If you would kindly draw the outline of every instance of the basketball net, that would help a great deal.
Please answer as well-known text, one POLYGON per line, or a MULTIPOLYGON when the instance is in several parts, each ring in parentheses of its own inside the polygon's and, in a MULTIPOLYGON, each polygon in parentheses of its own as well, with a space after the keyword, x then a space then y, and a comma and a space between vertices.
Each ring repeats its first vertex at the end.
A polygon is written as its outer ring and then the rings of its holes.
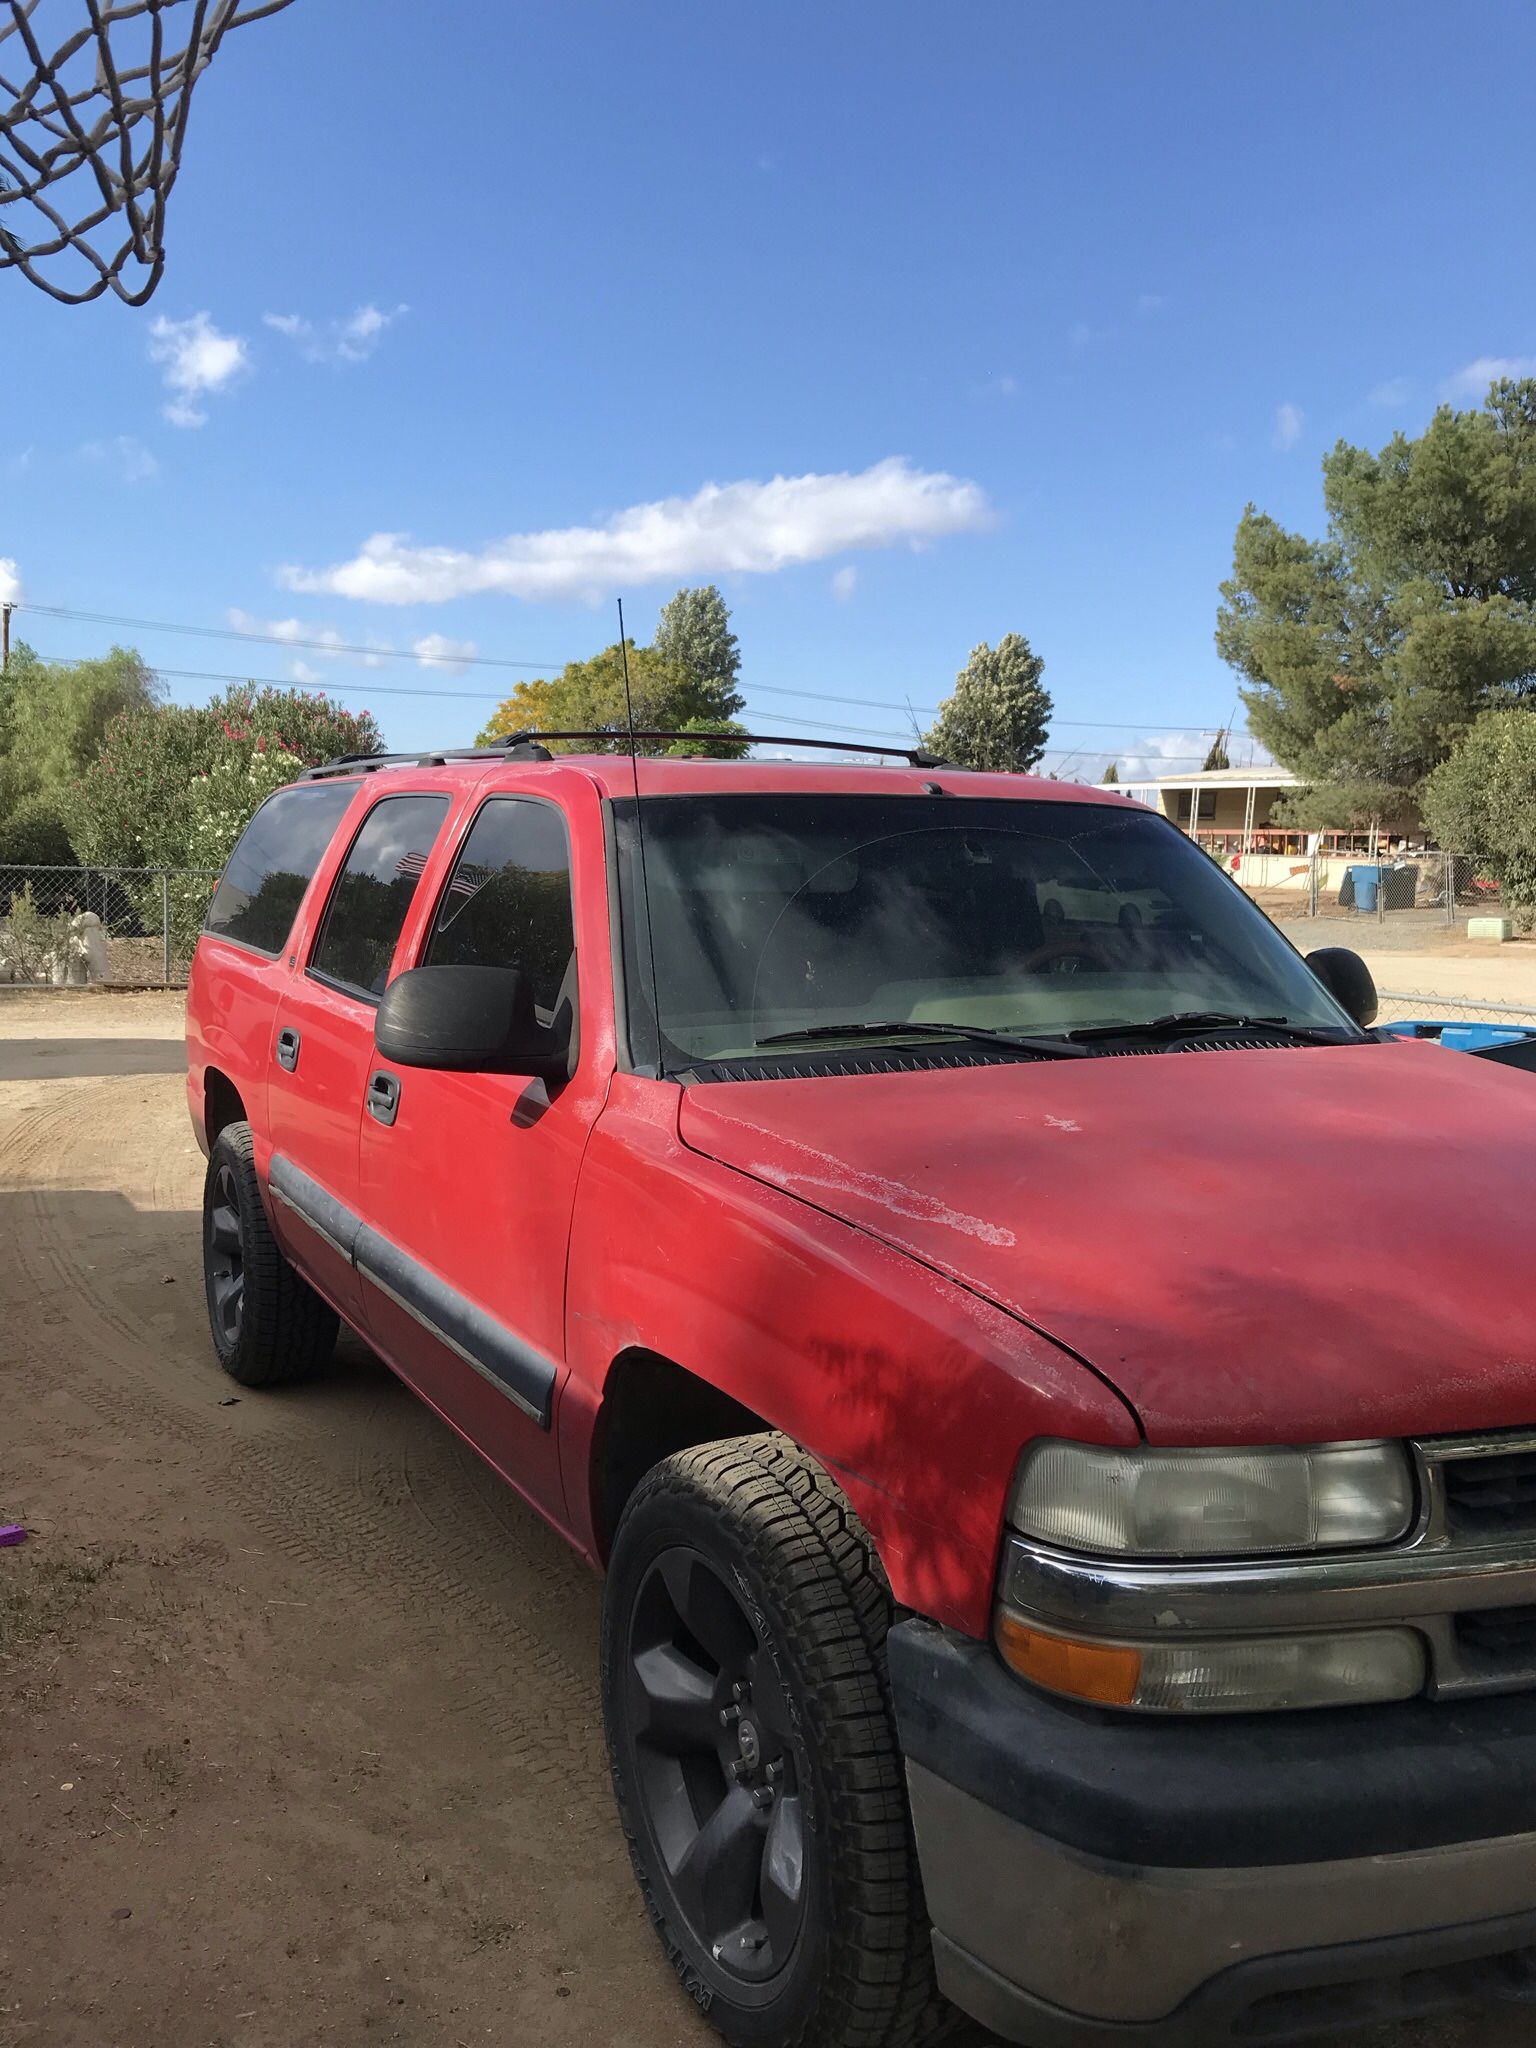
MULTIPOLYGON (((45 293, 66 304, 85 303, 110 290, 129 305, 145 304, 164 272, 164 210, 177 175, 194 87, 228 31, 282 10, 287 0, 82 0, 86 20, 48 53, 35 31, 44 0, 0 0, 0 269, 16 267, 45 293)), ((81 0, 68 0, 78 22, 81 0)))

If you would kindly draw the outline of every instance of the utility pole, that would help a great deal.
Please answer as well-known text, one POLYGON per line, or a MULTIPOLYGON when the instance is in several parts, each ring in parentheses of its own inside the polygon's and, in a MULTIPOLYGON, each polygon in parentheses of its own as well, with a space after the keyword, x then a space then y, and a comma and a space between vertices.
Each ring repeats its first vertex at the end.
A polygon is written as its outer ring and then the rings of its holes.
POLYGON ((10 626, 13 603, 6 600, 0 607, 0 675, 8 671, 10 647, 10 626))

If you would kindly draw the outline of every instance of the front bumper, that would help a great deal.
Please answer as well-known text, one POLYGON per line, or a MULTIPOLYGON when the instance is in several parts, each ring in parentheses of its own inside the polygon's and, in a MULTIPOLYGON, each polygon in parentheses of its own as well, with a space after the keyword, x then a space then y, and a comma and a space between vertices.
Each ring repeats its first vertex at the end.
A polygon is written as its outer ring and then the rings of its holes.
POLYGON ((1187 1721, 1111 1715, 1038 1695, 1004 1671, 988 1647, 915 1619, 891 1632, 890 1664, 941 1986, 956 2003, 1006 2039, 1040 2048, 1179 2048, 1285 2039, 1502 1996, 1536 1995, 1536 1697, 1187 1721))

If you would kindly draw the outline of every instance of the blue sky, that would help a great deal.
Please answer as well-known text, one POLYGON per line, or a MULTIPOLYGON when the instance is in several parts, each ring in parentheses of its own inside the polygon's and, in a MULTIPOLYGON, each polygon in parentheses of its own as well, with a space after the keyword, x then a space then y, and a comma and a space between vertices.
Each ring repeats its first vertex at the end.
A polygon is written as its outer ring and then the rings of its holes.
MULTIPOLYGON (((483 658, 467 669, 19 614, 15 629, 49 655, 87 655, 118 636, 162 668, 301 677, 375 710, 396 746, 465 741, 506 685, 611 642, 617 592, 640 639, 679 582, 719 581, 735 611, 751 719, 765 729, 898 733, 937 704, 974 642, 1021 630, 1044 657, 1057 714, 1050 765, 1097 775, 1106 755, 1186 757, 1234 708, 1234 682, 1211 646, 1216 589, 1246 500, 1310 531, 1320 524, 1319 457, 1339 436, 1376 445, 1447 398, 1475 403, 1492 362, 1536 362, 1536 296, 1524 229, 1536 160, 1529 108, 1536 16, 1526 4, 1035 5, 781 4, 303 0, 230 38, 199 89, 169 220, 167 276, 148 308, 55 306, 13 272, 0 272, 0 551, 30 602, 106 614, 483 658)), ((215 685, 184 675, 169 688, 191 700, 215 685)))

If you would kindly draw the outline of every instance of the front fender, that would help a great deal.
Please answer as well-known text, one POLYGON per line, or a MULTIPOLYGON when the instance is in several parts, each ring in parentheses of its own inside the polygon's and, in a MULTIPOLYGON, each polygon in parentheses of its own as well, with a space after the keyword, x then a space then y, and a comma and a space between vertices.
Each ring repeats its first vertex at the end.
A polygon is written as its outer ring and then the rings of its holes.
POLYGON ((575 1211, 567 1294, 568 1379, 559 1422, 567 1514, 577 1538, 596 1550, 590 1479, 593 1435, 609 1364, 632 1347, 657 1353, 725 1392, 792 1438, 833 1472, 871 1534, 898 1603, 976 1637, 988 1633, 1006 1493, 1022 1446, 1040 1433, 1105 1444, 1134 1444, 1140 1433, 1126 1404, 1081 1363, 988 1301, 840 1220, 684 1147, 676 1133, 677 1089, 619 1074, 585 1156, 575 1211))

